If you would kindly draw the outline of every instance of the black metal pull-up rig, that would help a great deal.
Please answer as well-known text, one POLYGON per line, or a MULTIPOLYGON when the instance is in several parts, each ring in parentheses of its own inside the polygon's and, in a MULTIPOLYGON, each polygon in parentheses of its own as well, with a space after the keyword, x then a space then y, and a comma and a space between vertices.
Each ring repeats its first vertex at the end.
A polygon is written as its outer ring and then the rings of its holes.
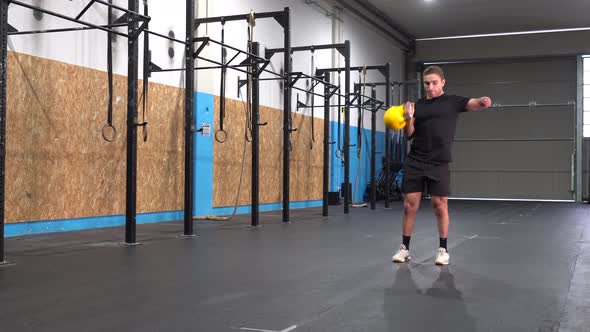
MULTIPOLYGON (((7 55, 7 39, 9 35, 19 35, 90 30, 95 29, 128 38, 128 96, 127 119, 127 163, 126 196, 126 220, 125 241, 126 245, 136 245, 136 187, 137 165, 137 141, 138 75, 138 36, 145 31, 150 18, 139 13, 139 0, 128 0, 128 8, 123 8, 101 0, 91 0, 87 5, 75 18, 15 0, 0 0, 0 60, 1 64, 0 73, 0 144, 2 148, 0 152, 0 265, 5 261, 4 257, 5 187, 5 173, 6 139, 5 135, 6 123, 7 55), (63 28, 31 31, 19 31, 8 23, 8 5, 14 5, 38 11, 61 19, 82 25, 82 27, 63 28), (98 25, 81 20, 87 10, 96 4, 101 4, 111 9, 115 9, 124 12, 123 16, 110 25, 98 25), (113 29, 122 26, 128 26, 128 33, 121 32, 113 29)), ((193 15, 194 6, 193 1, 187 0, 187 15, 193 15)))
MULTIPOLYGON (((290 49, 267 49, 265 53, 265 58, 270 59, 277 53, 282 53, 289 58, 291 53, 296 52, 324 50, 337 50, 345 59, 345 87, 344 97, 346 101, 345 104, 346 109, 345 114, 345 150, 344 154, 347 156, 344 160, 345 164, 345 184, 349 183, 349 159, 348 161, 349 149, 348 145, 349 137, 349 112, 351 105, 349 97, 350 93, 350 41, 345 41, 345 43, 339 44, 314 45, 308 46, 294 47, 290 49)), ((325 83, 330 83, 329 71, 316 70, 314 77, 316 79, 323 77, 325 92, 323 96, 312 92, 294 87, 294 89, 313 94, 311 95, 324 97, 324 124, 323 185, 323 217, 328 215, 329 168, 329 148, 330 140, 329 136, 330 108, 329 100, 332 95, 336 95, 334 85, 325 83)), ((289 211, 288 208, 288 189, 284 194, 283 221, 288 220, 289 211)), ((350 194, 345 194, 344 213, 349 213, 350 194)), ((288 175, 283 178, 283 187, 288 188, 289 182, 288 171, 283 173, 288 175)), ((284 145, 284 153, 288 153, 288 146, 284 145)), ((297 73, 297 79, 305 75, 297 73)), ((284 133, 287 140, 288 140, 288 133, 284 133)), ((288 157, 284 163, 288 163, 288 157)))
MULTIPOLYGON (((193 56, 216 65, 205 67, 198 67, 194 70, 221 69, 233 69, 251 75, 252 79, 252 187, 251 226, 259 226, 259 125, 259 89, 260 75, 264 72, 269 72, 276 75, 281 76, 266 69, 270 61, 259 56, 259 43, 252 43, 252 52, 243 51, 222 42, 216 41, 208 37, 200 37, 193 39, 201 44, 193 56), (229 61, 216 61, 201 57, 200 53, 210 42, 237 52, 229 61), (232 64, 239 54, 245 54, 247 59, 238 64, 232 64)), ((213 23, 225 24, 230 21, 244 21, 248 22, 252 19, 275 19, 284 30, 284 48, 289 50, 284 59, 284 73, 290 73, 291 27, 290 8, 286 7, 281 11, 254 13, 226 16, 203 18, 194 19, 196 29, 200 24, 213 23)), ((284 88, 284 133, 288 130, 289 121, 291 113, 291 88, 287 82, 286 75, 281 78, 285 80, 284 88)), ((288 162, 290 158, 288 148, 283 156, 287 163, 284 162, 284 175, 289 173, 288 162)), ((288 223, 288 181, 287 186, 283 188, 284 198, 286 197, 287 215, 282 220, 288 223)), ((282 142, 288 144, 288 131, 282 142)))
MULTIPOLYGON (((350 108, 352 107, 352 103, 350 89, 350 71, 379 71, 384 77, 389 86, 390 78, 390 64, 388 63, 378 66, 365 66, 351 67, 349 58, 345 57, 345 67, 335 68, 327 68, 319 69, 315 72, 319 75, 334 72, 340 72, 344 71, 346 76, 345 80, 346 92, 344 93, 345 101, 345 123, 343 149, 343 156, 345 172, 344 177, 344 213, 349 213, 349 208, 351 204, 351 194, 349 189, 350 177, 350 166, 349 162, 350 150, 350 108)), ((386 158, 389 160, 390 133, 388 128, 386 128, 386 158)), ((391 97, 389 89, 387 89, 386 96, 385 105, 390 105, 391 97)), ((370 165, 372 169, 371 173, 374 174, 375 161, 373 157, 370 165)), ((389 207, 389 202, 386 198, 385 207, 389 207)), ((387 177, 389 173, 388 169, 386 175, 387 177)), ((372 204, 372 208, 374 208, 374 204, 372 204)), ((389 179, 386 180, 389 184, 389 179)), ((374 200, 372 197, 372 203, 374 200)))

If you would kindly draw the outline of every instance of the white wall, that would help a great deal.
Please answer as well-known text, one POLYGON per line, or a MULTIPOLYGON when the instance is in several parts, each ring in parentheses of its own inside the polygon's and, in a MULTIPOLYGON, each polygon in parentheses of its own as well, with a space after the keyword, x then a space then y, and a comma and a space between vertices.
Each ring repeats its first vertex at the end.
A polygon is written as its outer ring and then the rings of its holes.
MULTIPOLYGON (((344 39, 351 40, 351 66, 374 65, 378 65, 391 62, 391 80, 396 81, 402 81, 405 62, 405 55, 403 51, 396 47, 395 42, 385 36, 367 23, 359 19, 355 16, 345 12, 344 19, 344 39)), ((372 71, 367 74, 366 82, 380 82, 384 81, 384 77, 378 72, 372 71)), ((377 98, 385 102, 385 89, 382 87, 377 89, 377 98)), ((370 112, 365 112, 364 119, 364 124, 365 128, 370 128, 370 112)), ((382 119, 378 117, 377 122, 377 129, 381 131, 385 131, 382 119)), ((351 73, 353 83, 359 81, 358 73, 351 73)), ((352 110, 351 119, 357 119, 356 110, 352 110)), ((365 92, 370 96, 370 90, 368 87, 365 92)), ((377 114, 382 115, 382 112, 377 114)))
MULTIPOLYGON (((367 23, 345 11, 341 15, 341 32, 333 34, 333 17, 327 16, 324 11, 312 5, 306 4, 304 0, 259 0, 227 1, 199 0, 199 17, 244 14, 252 11, 257 12, 280 11, 285 7, 291 7, 291 32, 292 46, 302 46, 337 43, 343 43, 346 39, 351 41, 351 66, 380 65, 390 61, 392 65, 392 80, 401 80, 404 63, 404 54, 393 42, 367 23)), ((283 48, 283 28, 272 19, 259 19, 254 29, 254 40, 260 42, 263 48, 283 48)), ((225 33, 227 43, 244 50, 247 42, 247 25, 245 21, 226 22, 225 33)), ((260 104, 281 109, 283 105, 282 93, 277 82, 261 82, 260 104)), ((219 95, 220 83, 219 70, 198 73, 198 90, 219 95)), ((333 59, 333 52, 328 50, 314 52, 314 65, 318 68, 326 68, 344 65, 344 60, 333 59)), ((293 56, 293 70, 311 74, 311 52, 295 52, 293 56)), ((237 99, 237 77, 245 78, 245 74, 228 71, 226 90, 226 97, 237 99)), ((207 35, 216 40, 220 39, 221 24, 209 24, 209 27, 201 26, 198 31, 199 36, 207 35)), ((220 60, 220 47, 211 46, 202 54, 212 59, 220 60)), ((276 54, 269 69, 279 72, 283 65, 283 54, 276 54)), ((300 100, 305 101, 305 93, 293 90, 293 110, 296 111, 297 92, 300 96, 300 100)), ((383 81, 382 75, 375 72, 368 75, 367 82, 383 81)), ((330 1, 321 2, 322 7, 338 12, 330 1)), ((352 72, 351 89, 358 80, 358 72, 352 72)), ((367 111, 365 115, 365 127, 370 128, 370 115, 367 111)), ((323 108, 315 109, 315 117, 323 118, 323 108)), ((351 124, 355 124, 357 116, 356 110, 352 110, 351 124)), ((385 100, 384 89, 380 88, 378 94, 378 98, 385 100)), ((323 99, 318 96, 315 100, 315 105, 323 105, 323 99)), ((308 115, 312 112, 308 109, 299 112, 308 115)), ((378 121, 378 129, 383 130, 382 121, 378 121)), ((305 81, 299 81, 298 86, 305 87, 305 81)), ((322 93, 324 88, 320 85, 316 91, 322 93)), ((206 61, 199 61, 199 65, 206 66, 206 61)), ((332 119, 336 118, 336 110, 333 110, 332 119)), ((342 84, 344 84, 344 74, 342 74, 342 84)), ((336 74, 331 81, 336 82, 336 74)), ((265 77, 273 77, 268 74, 264 74, 265 77)), ((370 95, 370 88, 366 92, 370 95)))
MULTIPOLYGON (((367 23, 345 11, 341 13, 340 29, 333 34, 334 18, 312 5, 306 4, 304 0, 245 0, 241 1, 197 0, 198 17, 244 14, 252 10, 256 12, 278 11, 290 6, 292 25, 291 32, 292 46, 337 43, 351 40, 351 66, 378 65, 388 62, 392 64, 392 80, 400 80, 403 72, 404 55, 393 42, 367 23)), ((91 31, 9 36, 9 49, 15 51, 86 67, 106 71, 107 33, 95 30, 91 31)), ((177 39, 183 40, 185 36, 185 0, 152 1, 148 2, 151 17, 150 30, 166 35, 173 29, 177 39)), ((12 4, 9 8, 9 23, 21 31, 78 26, 73 23, 45 14, 41 21, 35 21, 32 10, 12 4)), ((173 42, 176 54, 172 60, 168 56, 169 41, 155 36, 150 36, 150 48, 152 52, 152 61, 163 68, 183 68, 184 46, 173 42)), ((259 19, 254 30, 254 40, 261 43, 263 53, 264 47, 283 48, 283 28, 272 19, 259 19)), ((50 1, 32 0, 23 1, 73 18, 86 6, 87 1, 54 0, 50 1)), ((246 49, 247 26, 244 20, 226 23, 226 43, 241 49, 246 49)), ((282 109, 282 93, 277 82, 262 82, 260 101, 263 105, 282 109)), ((218 95, 220 82, 219 70, 197 72, 197 90, 218 95)), ((127 75, 127 38, 118 36, 114 48, 114 73, 122 75, 127 75)), ((184 87, 182 72, 153 73, 151 81, 178 87, 184 87)), ((344 65, 332 51, 315 51, 315 67, 322 68, 344 65)), ((82 18, 94 24, 107 24, 107 8, 100 4, 94 5, 82 18)), ((311 74, 310 52, 301 52, 293 54, 293 70, 311 74)), ((229 70, 226 85, 227 97, 237 99, 237 77, 245 78, 245 74, 229 70)), ((220 24, 209 24, 198 29, 198 36, 209 36, 220 41, 220 24)), ((207 47, 201 55, 219 61, 221 49, 213 45, 207 47)), ((282 54, 276 54, 269 69, 279 72, 282 67, 282 54)), ((139 73, 141 78, 143 53, 143 38, 140 37, 139 73)), ((369 82, 383 80, 380 74, 370 73, 367 78, 369 82)), ((336 12, 333 3, 324 0, 322 6, 336 12)), ((127 0, 114 0, 114 4, 126 8, 127 0)), ((323 109, 316 109, 315 117, 323 117, 323 109)), ((356 110, 352 110, 351 123, 356 123, 356 110)), ((358 79, 358 73, 352 73, 352 86, 358 79)), ((370 125, 370 114, 366 113, 365 127, 370 125)), ((323 105, 323 98, 316 98, 315 105, 323 105)), ((293 92, 293 110, 295 110, 296 92, 293 92)), ((383 87, 377 97, 384 100, 383 87)), ((202 61, 198 61, 199 66, 212 65, 202 61)), ((305 100, 305 94, 300 91, 300 99, 305 100)), ((141 13, 143 10, 143 1, 139 1, 141 13)), ((300 81, 299 86, 305 87, 305 81, 300 81)), ((379 130, 384 130, 379 120, 379 130)), ((310 110, 304 110, 304 114, 310 114, 310 110)), ((319 85, 318 93, 324 89, 319 85)), ((114 14, 121 15, 116 9, 114 14)))
MULTIPOLYGON (((107 70, 107 33, 99 30, 53 33, 29 35, 17 35, 9 37, 9 50, 105 71, 107 70)), ((149 1, 150 30, 167 35, 169 30, 173 30, 178 39, 183 40, 185 35, 185 0, 170 0, 166 1, 149 1)), ((32 10, 12 4, 9 7, 9 23, 20 31, 38 30, 81 26, 71 22, 45 14, 40 22, 34 19, 32 10)), ((152 52, 152 61, 165 68, 182 68, 184 47, 180 44, 174 45, 176 54, 173 60, 168 57, 168 41, 158 37, 150 36, 150 48, 152 52)), ((73 18, 84 8, 88 1, 53 0, 49 1, 31 0, 23 0, 23 2, 44 8, 73 18)), ((114 73, 127 76, 127 39, 117 35, 117 40, 113 47, 113 67, 114 73)), ((93 24, 102 25, 107 24, 107 7, 96 2, 81 19, 93 24)), ((185 86, 180 72, 173 73, 156 73, 152 75, 151 81, 178 87, 185 86)), ((140 36, 139 76, 142 76, 143 56, 143 36, 140 36)), ((127 0, 114 0, 114 4, 127 9, 127 0)), ((118 17, 124 13, 114 9, 113 13, 118 17)), ((143 1, 140 1, 140 13, 143 13, 143 1)), ((126 28, 120 28, 119 31, 126 32, 126 28)))

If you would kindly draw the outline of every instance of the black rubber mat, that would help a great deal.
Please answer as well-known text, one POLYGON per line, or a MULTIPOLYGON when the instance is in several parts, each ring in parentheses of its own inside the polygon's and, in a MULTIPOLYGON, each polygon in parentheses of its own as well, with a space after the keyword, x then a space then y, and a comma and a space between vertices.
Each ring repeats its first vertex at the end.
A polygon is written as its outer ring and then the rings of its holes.
POLYGON ((226 222, 200 221, 196 223, 197 238, 178 238, 182 231, 182 222, 139 225, 137 238, 142 246, 123 247, 124 231, 122 227, 14 238, 6 240, 6 257, 16 265, 0 268, 0 331, 330 331, 559 331, 590 331, 590 289, 587 276, 590 265, 590 205, 563 203, 450 201, 451 227, 449 241, 451 264, 447 267, 434 266, 434 255, 438 245, 436 223, 428 201, 423 201, 410 247, 413 259, 409 264, 397 265, 390 262, 393 251, 401 241, 401 203, 394 202, 391 209, 351 209, 351 214, 343 215, 341 207, 330 207, 330 217, 324 219, 319 208, 291 211, 291 224, 282 224, 280 211, 261 213, 261 227, 249 228, 249 215, 243 215, 226 222))

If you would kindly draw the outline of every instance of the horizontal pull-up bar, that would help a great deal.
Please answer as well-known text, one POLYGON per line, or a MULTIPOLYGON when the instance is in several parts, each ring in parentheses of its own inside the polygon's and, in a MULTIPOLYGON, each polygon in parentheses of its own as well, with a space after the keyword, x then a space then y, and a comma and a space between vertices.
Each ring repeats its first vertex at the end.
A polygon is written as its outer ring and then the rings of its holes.
POLYGON ((328 82, 324 80, 319 78, 319 76, 317 77, 305 74, 301 72, 293 72, 289 75, 293 76, 297 76, 314 80, 314 81, 329 87, 336 88, 338 88, 338 86, 328 82))
MULTIPOLYGON (((306 76, 304 77, 308 77, 321 84, 323 84, 327 86, 336 90, 337 90, 341 89, 338 86, 325 81, 318 78, 314 78, 313 76, 310 76, 302 74, 301 77, 306 76)), ((268 72, 276 75, 279 77, 271 78, 260 78, 259 81, 276 81, 285 80, 285 76, 280 74, 265 70, 265 72, 268 72)), ((290 74, 294 76, 299 76, 297 72, 293 73, 290 74)))
MULTIPOLYGON (((394 81, 390 82, 391 87, 392 86, 399 85, 409 85, 416 84, 419 82, 416 80, 410 80, 408 81, 394 81)), ((373 87, 380 86, 384 86, 388 83, 384 82, 369 82, 367 83, 355 83, 355 87, 360 85, 361 86, 369 86, 373 87)))
MULTIPOLYGON (((317 96, 321 97, 325 97, 324 95, 309 91, 305 89, 294 86, 291 88, 293 89, 311 94, 317 96)), ((345 95, 337 93, 332 93, 331 92, 330 97, 334 96, 341 97, 345 97, 345 95)), ((350 107, 354 108, 356 107, 354 103, 353 104, 354 98, 350 103, 350 107)), ((352 93, 348 95, 351 96, 356 96, 359 94, 353 93, 352 93)), ((363 95, 360 95, 368 99, 372 99, 371 97, 363 95)), ((374 100, 381 103, 383 103, 382 102, 378 100, 374 100)), ((342 107, 346 107, 343 103, 342 107)))
MULTIPOLYGON (((313 45, 309 46, 293 47, 291 48, 291 52, 311 51, 320 50, 336 49, 341 48, 345 48, 345 43, 340 43, 342 44, 335 44, 313 45)), ((268 53, 282 53, 285 51, 284 48, 276 48, 272 49, 266 49, 267 54, 268 53)))
MULTIPOLYGON (((245 65, 228 66, 226 65, 218 65, 218 66, 196 67, 195 66, 194 70, 210 70, 217 69, 228 68, 247 74, 252 74, 248 71, 240 68, 238 67, 244 67, 245 65)), ((166 72, 185 71, 185 69, 183 68, 160 69, 159 69, 159 68, 154 70, 150 70, 151 73, 166 72)), ((207 59, 206 59, 199 57, 199 59, 217 64, 221 64, 220 63, 207 59)))
MULTIPOLYGON (((215 17, 203 18, 199 18, 195 19, 195 25, 199 25, 203 23, 219 23, 231 21, 249 20, 251 14, 240 14, 238 15, 223 16, 215 17)), ((285 11, 275 11, 277 12, 254 13, 254 19, 267 18, 276 18, 281 16, 285 14, 285 11)))
MULTIPOLYGON (((185 71, 185 69, 183 68, 170 68, 168 69, 158 69, 149 71, 152 73, 167 72, 185 71)), ((194 70, 207 70, 220 69, 224 67, 225 66, 209 66, 207 67, 195 67, 194 70)), ((237 71, 247 74, 251 74, 247 71, 239 68, 229 67, 226 66, 226 68, 230 68, 237 71)))
MULTIPOLYGON (((17 31, 9 32, 8 35, 21 35, 36 34, 51 33, 70 32, 79 31, 94 30, 98 28, 92 27, 76 27, 74 28, 62 28, 42 30, 21 31, 17 31)), ((105 25, 99 26, 107 29, 111 28, 128 26, 126 23, 124 24, 105 25)))
MULTIPOLYGON (((350 71, 362 71, 366 69, 367 70, 375 70, 384 71, 386 67, 385 65, 381 66, 364 66, 350 67, 350 71)), ((347 69, 343 67, 339 67, 341 68, 327 68, 319 69, 318 68, 317 73, 336 72, 344 71, 347 69)))
POLYGON ((256 59, 260 62, 258 63, 264 63, 268 62, 268 60, 259 56, 255 55, 251 53, 237 48, 210 38, 211 37, 198 37, 194 39, 194 42, 201 42, 207 44, 210 42, 232 50, 236 51, 240 53, 256 59))
MULTIPOLYGON (((340 44, 333 44, 315 45, 296 47, 291 47, 291 54, 295 52, 308 51, 314 52, 316 50, 320 50, 335 49, 340 52, 343 56, 347 57, 346 48, 347 43, 342 43, 340 44)), ((276 48, 274 49, 266 49, 265 53, 265 57, 268 59, 272 58, 273 55, 277 53, 284 53, 286 49, 282 48, 276 48)))
POLYGON ((320 97, 325 98, 325 95, 309 91, 305 89, 300 88, 295 86, 294 86, 291 88, 300 91, 316 96, 320 97))
MULTIPOLYGON (((309 106, 300 102, 300 104, 298 104, 297 108, 326 108, 324 107, 326 106, 322 105, 309 106)), ((337 108, 339 107, 344 108, 344 105, 328 105, 329 108, 337 108)), ((351 104, 350 108, 359 108, 358 106, 352 105, 351 104)))
POLYGON ((195 70, 214 69, 228 68, 243 72, 247 74, 251 74, 251 73, 238 67, 246 67, 249 65, 243 65, 227 66, 220 62, 219 62, 209 59, 199 56, 196 58, 198 59, 212 63, 218 65, 218 67, 217 68, 211 67, 199 67, 195 68, 195 70))
POLYGON ((364 102, 362 106, 367 106, 365 105, 370 104, 373 106, 377 104, 379 104, 379 106, 374 108, 378 109, 382 107, 381 106, 385 104, 384 102, 369 96, 363 95, 356 93, 355 92, 354 97, 350 102, 351 104, 355 104, 355 101, 361 97, 365 99, 365 104, 364 102))
MULTIPOLYGON (((133 36, 103 27, 103 26, 98 25, 83 21, 73 18, 51 11, 38 7, 25 3, 15 0, 11 0, 10 4, 14 4, 26 8, 39 11, 52 16, 60 18, 64 20, 72 22, 103 31, 115 34, 127 38, 134 38, 138 36, 133 36)), ((141 18, 146 22, 150 20, 150 17, 145 16, 138 13, 129 11, 126 9, 124 9, 125 12, 130 13, 137 16, 141 18)), ((60 32, 70 31, 64 28, 60 32)), ((24 32, 20 34, 27 34, 24 32)), ((77 30, 70 30, 75 31, 77 30)), ((96 0, 94 1, 100 1, 96 0)))
POLYGON ((153 35, 178 43, 185 45, 187 45, 187 43, 183 41, 177 39, 164 35, 152 31, 146 30, 144 31, 146 32, 153 35))
POLYGON ((108 7, 112 7, 113 8, 124 12, 130 14, 132 14, 145 20, 148 20, 148 22, 151 18, 147 16, 131 11, 126 8, 121 7, 101 0, 93 0, 90 2, 96 2, 104 5, 108 7))

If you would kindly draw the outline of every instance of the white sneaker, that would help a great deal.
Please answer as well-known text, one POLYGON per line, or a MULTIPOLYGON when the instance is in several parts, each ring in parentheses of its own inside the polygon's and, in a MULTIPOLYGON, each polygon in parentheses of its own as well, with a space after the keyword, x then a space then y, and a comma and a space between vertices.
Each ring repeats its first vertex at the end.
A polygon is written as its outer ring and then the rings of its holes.
POLYGON ((441 247, 441 248, 438 249, 435 261, 436 266, 437 265, 448 265, 449 263, 449 255, 446 249, 441 247))
POLYGON ((402 244, 399 249, 397 253, 392 257, 392 261, 396 263, 404 263, 410 260, 410 254, 408 248, 407 250, 404 244, 402 244))

